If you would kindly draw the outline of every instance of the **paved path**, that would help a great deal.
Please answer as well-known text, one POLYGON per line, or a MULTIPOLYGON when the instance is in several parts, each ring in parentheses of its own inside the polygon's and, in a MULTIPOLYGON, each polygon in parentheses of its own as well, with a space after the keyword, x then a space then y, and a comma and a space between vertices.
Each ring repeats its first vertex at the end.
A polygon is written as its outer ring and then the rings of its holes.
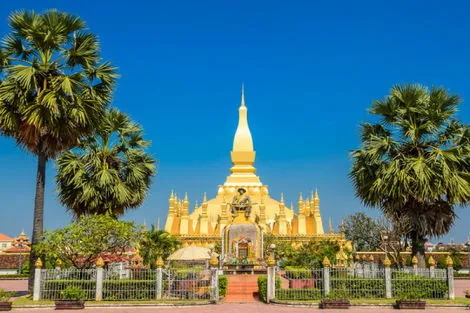
MULTIPOLYGON (((270 305, 259 303, 240 304, 230 303, 231 304, 212 305, 192 307, 172 308, 156 308, 154 307, 142 308, 86 308, 83 312, 92 313, 153 313, 157 312, 180 313, 213 313, 217 312, 230 313, 238 313, 242 312, 247 313, 296 313, 323 312, 326 311, 315 308, 304 308, 284 306, 270 305)), ((434 313, 470 312, 468 309, 462 308, 440 308, 438 309, 431 309, 425 310, 434 313)), ((349 313, 356 313, 367 312, 374 313, 378 310, 375 306, 370 308, 352 308, 346 311, 349 313)), ((23 309, 14 311, 23 312, 39 313, 46 312, 57 312, 52 309, 23 309)), ((397 310, 389 308, 380 308, 378 313, 397 313, 397 310)), ((399 313, 416 313, 416 310, 400 310, 399 313)), ((64 310, 63 313, 77 313, 77 311, 68 311, 64 310)), ((333 313, 339 310, 328 310, 333 313)))
POLYGON ((454 290, 456 297, 464 297, 464 290, 470 290, 470 279, 467 279, 463 280, 454 280, 454 286, 455 290, 454 290))

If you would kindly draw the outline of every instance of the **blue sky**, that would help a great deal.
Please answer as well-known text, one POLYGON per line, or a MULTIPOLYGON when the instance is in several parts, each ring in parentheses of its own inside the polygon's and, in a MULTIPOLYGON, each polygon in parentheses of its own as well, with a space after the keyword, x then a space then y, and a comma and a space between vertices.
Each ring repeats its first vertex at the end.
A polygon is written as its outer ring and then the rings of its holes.
MULTIPOLYGON (((169 192, 174 189, 182 195, 187 190, 191 201, 200 200, 204 191, 213 197, 224 180, 230 166, 229 153, 236 127, 241 83, 245 85, 250 124, 256 149, 258 173, 275 198, 283 191, 287 200, 295 203, 299 192, 307 193, 318 187, 325 227, 330 216, 335 226, 347 215, 364 209, 354 195, 347 174, 351 165, 349 151, 358 147, 359 122, 371 119, 366 110, 374 99, 383 98, 394 84, 410 82, 443 86, 465 99, 458 116, 466 123, 470 123, 470 59, 469 19, 470 3, 466 1, 176 1, 22 1, 0 2, 0 37, 8 33, 7 18, 13 10, 56 8, 81 16, 102 42, 102 57, 117 66, 121 75, 115 94, 114 104, 144 126, 147 138, 153 141, 151 152, 159 161, 158 172, 147 201, 138 210, 128 213, 124 218, 153 224, 159 216, 164 223, 169 192)), ((19 149, 10 139, 0 138, 0 232, 13 236, 23 229, 29 233, 31 228, 36 164, 34 157, 19 149)), ((58 202, 54 184, 54 166, 51 162, 48 169, 46 197, 45 226, 50 229, 63 225, 71 219, 58 202)), ((463 241, 469 232, 470 208, 458 209, 459 219, 450 234, 441 239, 463 241)), ((377 210, 365 209, 370 214, 377 215, 377 210)))

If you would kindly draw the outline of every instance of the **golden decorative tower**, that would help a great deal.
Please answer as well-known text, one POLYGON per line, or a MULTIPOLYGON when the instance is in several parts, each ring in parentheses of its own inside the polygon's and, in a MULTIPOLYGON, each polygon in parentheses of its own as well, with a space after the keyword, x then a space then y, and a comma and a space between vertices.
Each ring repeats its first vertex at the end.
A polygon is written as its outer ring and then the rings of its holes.
MULTIPOLYGON (((233 147, 230 155, 232 165, 224 183, 217 187, 217 192, 214 198, 208 199, 205 192, 201 206, 196 202, 194 210, 189 212, 190 205, 188 196, 185 192, 184 198, 180 201, 174 191, 170 193, 168 214, 165 226, 165 230, 179 236, 184 245, 193 244, 203 246, 211 244, 220 243, 225 229, 237 221, 232 219, 231 204, 239 188, 244 188, 251 201, 251 212, 245 223, 257 225, 265 232, 270 232, 284 240, 298 244, 303 242, 326 239, 343 240, 343 235, 331 233, 325 234, 323 228, 320 210, 320 200, 317 191, 309 197, 304 200, 301 193, 298 202, 298 214, 295 213, 293 208, 286 207, 283 194, 279 201, 270 197, 268 186, 262 184, 260 177, 256 174, 255 159, 256 154, 248 121, 248 109, 245 102, 245 94, 242 87, 240 105, 238 109, 238 122, 233 141, 233 147)), ((254 247, 249 251, 254 251, 259 248, 254 247)))

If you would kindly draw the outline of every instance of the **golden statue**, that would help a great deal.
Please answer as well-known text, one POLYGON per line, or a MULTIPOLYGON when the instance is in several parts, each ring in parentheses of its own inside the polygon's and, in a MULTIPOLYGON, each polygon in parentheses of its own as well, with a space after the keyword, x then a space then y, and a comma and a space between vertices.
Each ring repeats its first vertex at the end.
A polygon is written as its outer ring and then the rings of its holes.
POLYGON ((251 201, 250 197, 246 194, 246 189, 242 188, 237 189, 238 193, 238 194, 234 196, 233 201, 232 199, 231 208, 232 216, 234 219, 237 215, 237 211, 244 211, 245 217, 249 219, 251 212, 251 201))

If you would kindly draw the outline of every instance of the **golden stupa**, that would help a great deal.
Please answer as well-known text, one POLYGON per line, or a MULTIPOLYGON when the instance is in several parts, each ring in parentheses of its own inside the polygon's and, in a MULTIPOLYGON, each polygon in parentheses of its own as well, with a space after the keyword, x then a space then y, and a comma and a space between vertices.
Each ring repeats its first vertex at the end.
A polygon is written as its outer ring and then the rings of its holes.
POLYGON ((282 193, 279 201, 271 197, 268 186, 263 184, 257 174, 254 166, 256 154, 254 149, 252 136, 248 124, 248 109, 245 103, 244 93, 242 89, 238 126, 234 138, 231 154, 232 166, 224 184, 219 186, 216 197, 209 200, 204 192, 202 205, 196 204, 193 212, 189 213, 190 205, 187 193, 182 200, 172 191, 169 200, 169 209, 165 225, 165 230, 173 234, 178 235, 184 246, 192 244, 205 247, 222 242, 225 227, 239 222, 237 218, 232 218, 231 203, 239 188, 244 188, 251 199, 251 213, 248 219, 249 223, 256 224, 263 233, 270 233, 282 240, 288 240, 295 246, 307 241, 328 239, 339 240, 344 240, 343 235, 330 232, 325 235, 320 210, 320 200, 318 192, 312 192, 310 196, 304 199, 301 193, 297 203, 298 212, 294 212, 294 207, 286 207, 282 193))

